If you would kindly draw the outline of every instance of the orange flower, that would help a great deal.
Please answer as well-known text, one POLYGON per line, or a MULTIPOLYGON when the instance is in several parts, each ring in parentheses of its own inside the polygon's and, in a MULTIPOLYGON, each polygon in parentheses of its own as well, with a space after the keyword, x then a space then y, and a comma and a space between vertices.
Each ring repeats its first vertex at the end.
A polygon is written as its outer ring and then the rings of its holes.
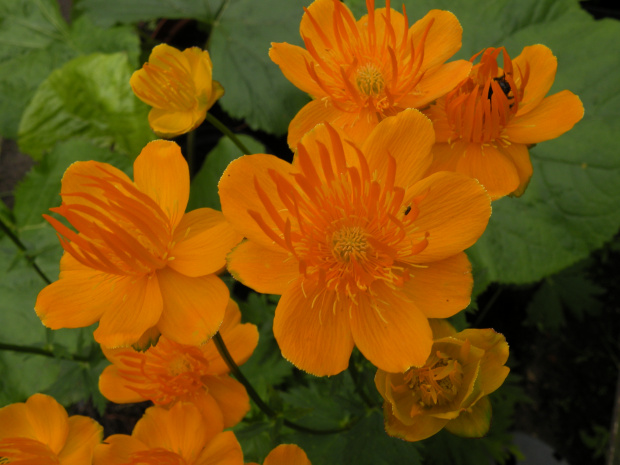
POLYGON ((472 64, 462 60, 444 64, 461 46, 462 28, 454 15, 448 11, 433 10, 410 27, 406 11, 402 14, 390 8, 390 0, 386 2, 387 8, 374 9, 374 0, 367 0, 368 15, 357 21, 346 5, 338 0, 316 0, 306 9, 301 21, 300 30, 306 49, 286 43, 273 43, 269 55, 293 84, 313 97, 313 101, 307 104, 295 117, 289 125, 288 144, 294 149, 302 136, 317 124, 327 121, 334 127, 342 128, 351 139, 360 144, 376 124, 385 117, 394 115, 406 108, 421 108, 449 91, 468 74, 472 64))
POLYGON ((34 308, 44 324, 52 329, 90 326, 99 320, 99 326, 94 335, 97 342, 109 347, 127 346, 135 343, 146 333, 160 332, 170 339, 183 343, 197 345, 205 341, 217 331, 222 321, 229 298, 227 286, 214 274, 225 262, 225 255, 242 238, 229 225, 220 212, 205 208, 184 214, 189 195, 189 170, 179 148, 174 142, 154 141, 145 147, 134 163, 134 183, 124 173, 110 165, 93 161, 75 163, 68 168, 62 179, 62 206, 50 210, 63 216, 79 231, 78 235, 53 217, 43 215, 56 230, 65 251, 60 264, 60 280, 42 289, 34 308))
POLYGON ((214 405, 208 422, 194 404, 188 403, 177 403, 169 410, 158 407, 148 408, 144 415, 136 424, 131 436, 123 435, 112 435, 95 449, 93 465, 243 465, 243 452, 233 432, 223 432, 223 424, 214 405))
POLYGON ((282 295, 276 310, 273 330, 284 357, 303 370, 316 375, 334 375, 346 369, 354 343, 375 366, 390 371, 402 371, 426 361, 432 344, 432 335, 427 319, 451 316, 467 306, 470 300, 472 281, 469 262, 463 250, 473 244, 485 229, 490 213, 490 199, 478 181, 456 173, 438 173, 423 180, 422 176, 431 162, 430 149, 435 139, 430 121, 413 108, 384 120, 373 130, 361 148, 346 140, 329 124, 318 126, 302 138, 292 165, 269 155, 261 154, 242 157, 232 162, 222 176, 219 187, 223 212, 232 224, 247 237, 228 257, 228 269, 236 278, 259 292, 282 295))
MULTIPOLYGON (((100 376, 99 385, 100 391, 108 400, 118 403, 131 403, 151 400, 157 405, 169 408, 180 401, 193 402, 201 411, 208 412, 212 411, 211 405, 216 405, 223 416, 224 427, 229 428, 240 422, 250 408, 248 395, 243 385, 228 375, 229 369, 220 356, 214 343, 210 341, 200 346, 189 346, 178 343, 161 336, 156 346, 150 348, 144 352, 139 352, 132 349, 104 349, 105 356, 114 364, 107 367, 100 376)), ((230 299, 220 331, 235 362, 240 365, 246 362, 258 344, 258 331, 253 324, 240 324, 241 314, 236 303, 230 299)))
POLYGON ((207 112, 225 92, 219 82, 212 80, 212 63, 208 52, 195 47, 186 49, 182 52, 163 43, 153 48, 148 61, 141 69, 134 72, 130 80, 130 84, 136 96, 144 102, 152 107, 148 117, 151 128, 160 137, 171 138, 188 132, 199 126, 205 119, 207 112))
POLYGON ((385 426, 387 434, 409 441, 417 441, 430 437, 444 428, 457 435, 469 437, 482 437, 488 432, 491 416, 491 404, 486 396, 500 387, 509 373, 509 368, 504 366, 508 357, 508 345, 504 337, 491 329, 467 329, 458 333, 445 321, 431 321, 435 338, 431 354, 423 366, 411 368, 404 373, 387 373, 379 369, 375 377, 376 388, 384 399, 385 426))
POLYGON ((77 415, 69 417, 63 407, 52 397, 41 394, 34 394, 24 403, 16 403, 0 408, 0 463, 30 465, 68 465, 91 464, 94 447, 101 442, 103 430, 99 424, 90 418, 77 415))
MULTIPOLYGON (((311 463, 303 450, 298 446, 294 444, 281 444, 272 450, 264 460, 263 465, 311 465, 311 463)), ((255 463, 248 463, 245 465, 259 465, 255 463)))
POLYGON ((477 179, 486 187, 493 200, 509 194, 520 196, 525 190, 532 174, 532 167, 528 151, 529 145, 555 138, 569 130, 583 117, 584 111, 580 98, 567 90, 545 98, 554 80, 557 67, 557 59, 548 48, 542 45, 535 45, 524 48, 521 54, 512 61, 503 48, 489 48, 472 57, 471 62, 481 55, 480 63, 473 67, 470 76, 461 82, 456 88, 425 111, 434 123, 438 143, 433 148, 435 159, 429 173, 445 170, 461 172, 477 179), (498 68, 497 59, 502 54, 504 69, 498 68))

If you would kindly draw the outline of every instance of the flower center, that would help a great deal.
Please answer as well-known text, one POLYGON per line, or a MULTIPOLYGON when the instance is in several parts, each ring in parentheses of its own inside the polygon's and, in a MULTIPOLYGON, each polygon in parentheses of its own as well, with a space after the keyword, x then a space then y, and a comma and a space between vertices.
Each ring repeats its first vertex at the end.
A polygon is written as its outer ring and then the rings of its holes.
POLYGON ((378 68, 373 64, 369 63, 358 69, 355 80, 357 87, 362 94, 367 97, 377 97, 383 92, 385 83, 382 75, 378 68))
POLYGON ((513 66, 510 58, 503 48, 490 48, 483 51, 479 64, 473 67, 470 76, 445 97, 445 110, 448 121, 453 131, 453 139, 461 139, 467 142, 482 143, 491 142, 502 138, 503 129, 517 112, 522 95, 522 90, 527 82, 529 76, 519 74, 520 87, 516 85, 513 66), (503 53, 504 70, 500 69, 497 62, 498 56, 503 53))
POLYGON ((129 350, 122 353, 121 360, 123 367, 119 369, 119 373, 133 390, 145 399, 148 399, 159 405, 166 405, 180 398, 189 396, 205 388, 202 377, 209 374, 209 362, 198 347, 186 346, 167 339, 163 335, 156 346, 150 348, 145 352, 140 352, 129 350))
POLYGON ((366 239, 366 235, 362 228, 358 226, 352 227, 345 227, 334 232, 331 238, 331 247, 334 257, 339 261, 347 263, 353 259, 357 260, 364 259, 366 251, 369 249, 369 245, 366 239))
POLYGON ((419 368, 413 367, 405 374, 405 380, 417 400, 419 405, 425 408, 430 408, 437 405, 440 406, 447 404, 454 400, 462 383, 463 375, 463 370, 461 364, 456 360, 452 359, 447 355, 438 351, 432 355, 424 366, 419 368))

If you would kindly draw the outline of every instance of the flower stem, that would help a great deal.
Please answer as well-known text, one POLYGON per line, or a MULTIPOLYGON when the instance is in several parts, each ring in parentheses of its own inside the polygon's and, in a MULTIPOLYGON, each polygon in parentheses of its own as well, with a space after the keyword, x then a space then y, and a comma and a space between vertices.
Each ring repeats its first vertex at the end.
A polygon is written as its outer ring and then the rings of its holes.
POLYGON ((233 132, 229 130, 226 126, 210 113, 208 111, 206 118, 207 122, 208 121, 227 137, 241 150, 243 154, 251 154, 251 152, 236 136, 233 132))
POLYGON ((51 284, 51 280, 46 276, 36 263, 33 257, 29 255, 26 247, 7 225, 4 222, 0 216, 0 230, 2 230, 23 254, 27 261, 34 269, 37 273, 47 284, 51 284))
MULTIPOLYGON (((248 380, 243 374, 230 354, 219 332, 212 338, 220 354, 236 379, 243 384, 246 389, 248 394, 261 410, 269 417, 273 419, 281 417, 281 413, 277 412, 264 402, 248 380)), ((283 419, 283 424, 292 429, 312 434, 323 435, 334 434, 348 430, 352 427, 355 421, 350 422, 347 426, 340 428, 325 430, 319 430, 294 423, 286 419, 283 419)))
MULTIPOLYGON (((53 358, 61 358, 56 355, 53 351, 46 349, 36 347, 24 346, 10 344, 0 343, 0 350, 4 350, 16 352, 40 355, 53 358)), ((74 361, 78 361, 89 362, 90 358, 71 354, 66 357, 62 357, 74 361)))

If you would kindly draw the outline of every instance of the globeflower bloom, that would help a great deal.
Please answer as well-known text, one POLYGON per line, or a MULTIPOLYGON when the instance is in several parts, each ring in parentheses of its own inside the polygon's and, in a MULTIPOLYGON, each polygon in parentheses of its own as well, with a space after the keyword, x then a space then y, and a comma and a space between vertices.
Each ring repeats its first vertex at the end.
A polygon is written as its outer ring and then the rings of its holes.
POLYGON ((375 9, 373 0, 366 0, 368 14, 357 21, 346 5, 338 0, 316 0, 306 9, 301 21, 300 32, 306 49, 286 43, 272 43, 270 58, 279 65, 284 75, 297 87, 312 96, 313 100, 301 109, 289 125, 288 144, 294 149, 302 136, 316 125, 325 121, 342 130, 355 142, 361 143, 382 118, 394 115, 406 108, 421 108, 454 88, 469 72, 471 64, 463 60, 444 64, 461 46, 462 28, 454 15, 448 11, 433 10, 410 27, 405 8, 402 14, 390 8, 390 0, 386 1, 386 8, 375 9))
POLYGON ((384 401, 385 426, 387 434, 409 441, 417 441, 430 437, 444 428, 457 435, 468 437, 482 437, 488 432, 491 418, 491 405, 487 396, 501 386, 510 371, 505 365, 508 357, 508 345, 504 337, 491 329, 467 329, 458 333, 448 322, 433 321, 433 331, 436 338, 430 356, 423 366, 410 368, 405 373, 388 373, 379 369, 375 377, 376 386, 384 401))
MULTIPOLYGON (((263 465, 311 465, 311 463, 303 450, 298 446, 294 444, 281 444, 272 450, 264 460, 263 465)), ((248 463, 245 465, 259 465, 255 463, 248 463)))
MULTIPOLYGON (((107 367, 100 376, 99 387, 102 394, 109 400, 116 403, 135 403, 150 400, 157 405, 168 408, 182 401, 194 403, 206 417, 218 408, 225 428, 232 427, 240 421, 250 409, 248 394, 242 384, 229 376, 229 370, 212 340, 200 346, 190 346, 178 343, 161 336, 157 344, 142 352, 131 349, 104 349, 104 354, 114 364, 107 367)), ((237 365, 241 365, 250 357, 258 342, 258 332, 254 324, 240 324, 241 314, 236 303, 230 299, 222 325, 219 331, 237 365)))
POLYGON ((487 48, 471 58, 472 62, 480 55, 480 62, 473 67, 470 75, 453 90, 424 112, 433 121, 437 139, 433 152, 436 159, 428 173, 446 170, 460 172, 478 179, 487 189, 493 200, 509 194, 520 196, 525 191, 533 171, 528 149, 533 144, 555 138, 569 130, 583 117, 584 109, 580 99, 569 91, 562 91, 551 96, 545 97, 554 82, 557 66, 557 59, 548 48, 542 45, 526 46, 519 56, 512 61, 504 48, 487 48), (503 59, 503 69, 499 67, 497 60, 501 55, 503 59))
POLYGON ((234 433, 229 431, 223 432, 223 425, 215 407, 207 421, 195 405, 188 403, 178 403, 169 410, 158 407, 148 408, 144 415, 136 424, 131 436, 123 435, 112 435, 95 449, 93 465, 238 465, 243 465, 243 453, 234 433))
POLYGON ((435 139, 430 121, 416 110, 411 109, 380 122, 360 149, 328 124, 318 126, 299 142, 293 165, 270 155, 260 154, 241 157, 230 164, 220 180, 219 189, 223 212, 229 220, 248 239, 233 250, 228 258, 228 268, 235 278, 259 292, 282 295, 275 312, 273 331, 284 357, 303 370, 316 375, 334 375, 346 369, 354 343, 374 365, 387 371, 402 372, 414 365, 423 365, 433 342, 427 318, 445 318, 465 308, 470 300, 472 281, 469 262, 463 250, 473 244, 485 229, 490 213, 490 200, 484 189, 477 181, 460 174, 445 172, 422 178, 431 163, 430 150, 435 139))
POLYGON ((16 403, 0 408, 0 464, 77 465, 91 463, 94 447, 102 441, 103 429, 97 422, 90 418, 77 415, 69 417, 63 407, 52 397, 41 394, 34 394, 24 403, 16 403))
POLYGON ((212 79, 212 63, 208 52, 196 47, 189 48, 182 51, 163 43, 153 48, 148 61, 141 69, 134 72, 130 80, 130 84, 136 96, 141 100, 152 107, 148 117, 151 128, 159 137, 170 138, 189 132, 202 124, 208 111, 225 92, 220 83, 212 79))
POLYGON ((43 324, 53 329, 83 327, 100 321, 93 337, 107 348, 136 344, 144 336, 160 333, 173 341, 197 345, 203 343, 217 331, 223 319, 229 296, 227 287, 214 273, 224 265, 226 253, 241 239, 219 211, 203 208, 184 214, 189 196, 189 170, 178 146, 173 142, 159 140, 148 143, 134 163, 134 181, 112 165, 91 161, 74 163, 64 173, 61 190, 62 206, 50 209, 67 219, 78 233, 51 216, 43 215, 57 231, 64 253, 60 263, 60 279, 46 287, 38 294, 35 309, 43 324))

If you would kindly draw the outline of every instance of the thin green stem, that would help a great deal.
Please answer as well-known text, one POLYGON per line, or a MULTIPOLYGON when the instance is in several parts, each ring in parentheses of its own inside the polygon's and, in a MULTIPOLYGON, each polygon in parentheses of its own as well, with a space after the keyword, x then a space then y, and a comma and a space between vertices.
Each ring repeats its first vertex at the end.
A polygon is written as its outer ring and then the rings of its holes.
MULTIPOLYGON (((4 350, 16 352, 40 355, 53 358, 59 358, 53 351, 46 349, 34 347, 24 346, 17 345, 11 344, 0 343, 0 351, 4 350)), ((77 355, 70 354, 67 358, 70 360, 77 361, 89 362, 90 358, 77 355)))
POLYGON ((34 257, 30 256, 26 247, 7 225, 3 221, 0 217, 0 228, 9 238, 24 255, 24 256, 28 262, 34 269, 37 273, 47 284, 51 284, 51 280, 47 277, 35 262, 34 257))
MULTIPOLYGON (((241 382, 247 390, 248 394, 261 410, 269 417, 273 419, 281 417, 281 414, 272 409, 269 405, 265 403, 253 387, 249 381, 243 374, 230 354, 219 332, 212 338, 218 350, 231 372, 239 382, 241 382)), ((294 423, 286 419, 283 419, 283 424, 292 429, 312 434, 322 435, 335 434, 350 429, 354 422, 349 423, 346 427, 326 430, 319 430, 294 423)))
POLYGON ((243 154, 251 154, 251 152, 237 137, 237 136, 215 117, 211 113, 207 113, 206 120, 208 121, 221 132, 226 136, 241 150, 243 154))

